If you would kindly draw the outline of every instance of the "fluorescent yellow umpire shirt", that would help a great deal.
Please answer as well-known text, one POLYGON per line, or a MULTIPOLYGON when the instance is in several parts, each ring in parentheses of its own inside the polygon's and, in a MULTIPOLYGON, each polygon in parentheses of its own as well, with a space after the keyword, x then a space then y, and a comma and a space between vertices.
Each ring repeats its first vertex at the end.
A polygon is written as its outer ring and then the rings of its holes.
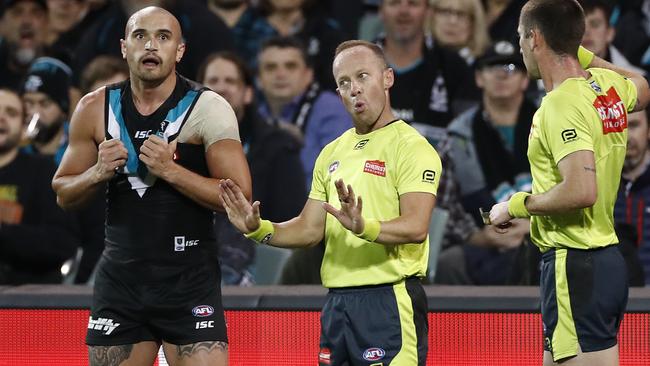
MULTIPOLYGON (((340 205, 334 182, 342 178, 345 184, 350 184, 357 196, 361 196, 363 201, 362 216, 387 221, 400 216, 399 199, 400 195, 411 192, 424 192, 436 194, 441 171, 441 161, 433 147, 413 128, 403 121, 398 120, 365 135, 358 135, 353 127, 323 149, 315 164, 310 198, 327 202, 340 209, 340 205)), ((369 242, 356 236, 342 226, 336 218, 328 214, 325 229, 325 252, 321 270, 323 285, 329 288, 394 283, 411 276, 425 276, 428 262, 428 238, 422 243, 386 245, 369 242)))
POLYGON ((634 83, 611 70, 593 68, 588 70, 591 74, 590 79, 578 78, 567 79, 558 87, 546 95, 534 116, 529 138, 528 156, 533 180, 533 194, 545 193, 562 181, 557 165, 567 155, 580 150, 593 150, 596 164, 597 190, 597 201, 592 207, 550 216, 531 216, 531 239, 543 252, 551 248, 568 248, 585 249, 601 247, 619 242, 614 230, 613 211, 626 151, 627 135, 627 113, 636 105, 637 93, 634 83))

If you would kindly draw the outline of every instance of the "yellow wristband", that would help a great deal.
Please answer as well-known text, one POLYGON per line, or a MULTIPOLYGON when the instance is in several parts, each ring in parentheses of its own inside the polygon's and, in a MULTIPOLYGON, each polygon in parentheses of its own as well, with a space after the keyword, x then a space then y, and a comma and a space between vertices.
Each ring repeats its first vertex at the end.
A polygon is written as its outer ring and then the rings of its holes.
POLYGON ((370 242, 374 242, 380 234, 381 229, 381 225, 379 221, 375 219, 365 219, 365 223, 363 232, 359 234, 354 233, 356 236, 361 238, 370 242))
POLYGON ((527 209, 525 205, 526 199, 532 194, 525 192, 516 192, 510 199, 508 205, 508 211, 510 215, 516 218, 528 218, 531 216, 527 209))
POLYGON ((263 244, 267 244, 273 236, 274 232, 274 227, 270 220, 260 220, 260 226, 256 230, 245 235, 245 237, 253 240, 259 243, 263 244))
POLYGON ((582 46, 579 46, 577 57, 580 64, 583 69, 587 69, 593 60, 594 56, 594 53, 582 46))

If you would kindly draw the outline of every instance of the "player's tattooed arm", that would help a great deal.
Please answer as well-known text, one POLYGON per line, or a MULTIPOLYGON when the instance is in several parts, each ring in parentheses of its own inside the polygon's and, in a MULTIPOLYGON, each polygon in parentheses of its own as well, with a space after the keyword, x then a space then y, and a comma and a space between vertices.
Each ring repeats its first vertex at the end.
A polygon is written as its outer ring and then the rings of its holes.
POLYGON ((128 345, 110 346, 91 346, 89 350, 89 362, 90 366, 118 366, 124 361, 128 359, 133 349, 133 344, 128 345))

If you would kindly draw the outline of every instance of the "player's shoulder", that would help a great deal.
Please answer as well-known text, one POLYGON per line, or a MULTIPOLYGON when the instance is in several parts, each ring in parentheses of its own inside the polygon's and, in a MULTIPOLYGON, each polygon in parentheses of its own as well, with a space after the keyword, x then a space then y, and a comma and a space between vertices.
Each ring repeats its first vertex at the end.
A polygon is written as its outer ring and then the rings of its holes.
POLYGON ((225 98, 219 94, 210 89, 204 89, 199 96, 197 103, 199 103, 202 105, 208 105, 206 106, 224 104, 229 105, 225 98))
POLYGON ((77 104, 75 108, 74 114, 81 114, 103 112, 106 101, 107 87, 103 86, 93 91, 88 93, 81 98, 77 104))

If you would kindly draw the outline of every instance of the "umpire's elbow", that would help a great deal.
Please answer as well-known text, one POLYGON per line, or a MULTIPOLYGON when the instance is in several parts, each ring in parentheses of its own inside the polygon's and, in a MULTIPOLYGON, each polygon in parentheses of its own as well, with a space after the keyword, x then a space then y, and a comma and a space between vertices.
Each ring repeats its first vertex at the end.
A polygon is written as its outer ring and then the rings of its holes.
POLYGON ((409 238, 409 242, 414 243, 422 243, 426 240, 428 233, 428 228, 427 228, 423 230, 422 229, 416 230, 412 232, 409 238))
POLYGON ((585 189, 583 192, 575 197, 575 202, 576 208, 587 208, 592 207, 596 203, 598 196, 597 192, 594 188, 594 190, 585 189))

